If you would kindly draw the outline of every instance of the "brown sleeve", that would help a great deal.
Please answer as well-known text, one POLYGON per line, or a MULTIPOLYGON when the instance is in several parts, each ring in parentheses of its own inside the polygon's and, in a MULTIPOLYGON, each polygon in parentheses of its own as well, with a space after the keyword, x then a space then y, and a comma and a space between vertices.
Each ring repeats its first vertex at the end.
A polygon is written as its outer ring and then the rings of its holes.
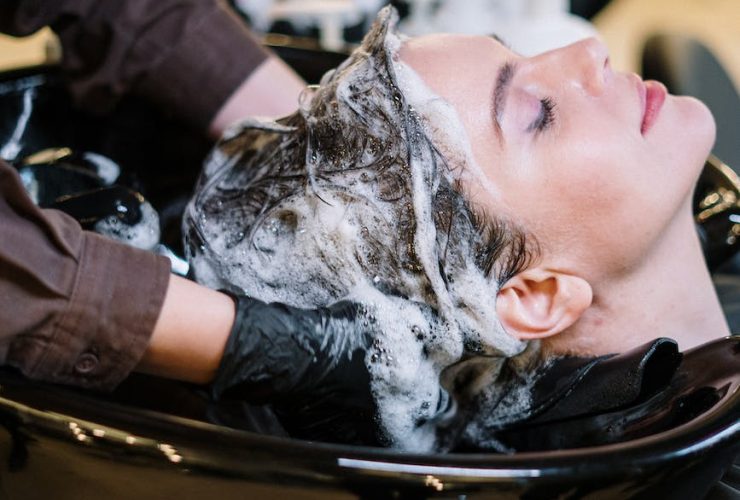
POLYGON ((15 366, 31 378, 101 389, 112 389, 137 365, 145 350, 162 306, 169 278, 169 265, 166 258, 126 246, 82 230, 75 220, 58 211, 40 209, 27 197, 16 171, 0 160, 0 363, 15 366))
POLYGON ((46 25, 51 26, 61 40, 63 52, 62 68, 69 81, 71 91, 77 103, 89 109, 101 111, 109 110, 122 95, 130 91, 148 98, 167 110, 205 131, 221 106, 236 89, 269 55, 229 8, 217 0, 4 0, 0 4, 0 30, 15 35, 27 35, 46 25))

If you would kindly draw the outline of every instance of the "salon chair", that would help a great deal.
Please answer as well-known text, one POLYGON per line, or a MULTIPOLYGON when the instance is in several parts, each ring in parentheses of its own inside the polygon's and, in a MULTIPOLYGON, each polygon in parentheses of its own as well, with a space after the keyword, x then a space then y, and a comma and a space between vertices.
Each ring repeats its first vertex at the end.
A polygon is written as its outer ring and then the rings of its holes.
MULTIPOLYGON (((413 455, 385 449, 312 442, 259 433, 260 422, 235 422, 227 427, 233 409, 212 404, 200 388, 153 377, 133 375, 112 394, 99 394, 28 380, 11 369, 0 369, 0 498, 118 499, 139 498, 428 498, 642 498, 701 499, 715 485, 740 449, 740 337, 702 346, 689 354, 672 380, 667 399, 680 417, 664 424, 659 431, 619 442, 566 449, 548 449, 509 454, 466 453, 413 455)), ((77 167, 94 170, 101 165, 78 160, 88 150, 116 162, 121 172, 116 183, 148 199, 161 216, 162 242, 176 253, 180 252, 179 219, 209 145, 199 134, 132 98, 105 116, 90 116, 72 107, 54 67, 24 69, 0 75, 0 150, 22 168, 24 158, 50 164, 77 156, 77 167)), ((300 59, 315 76, 340 62, 342 55, 317 53, 286 46, 276 48, 292 63, 300 59)), ((697 199, 719 202, 713 191, 720 185, 732 190, 734 181, 713 167, 716 176, 697 191, 697 199)), ((705 230, 704 239, 711 242, 713 232, 732 231, 733 226, 717 213, 705 230)), ((731 486, 722 487, 733 495, 731 486)))

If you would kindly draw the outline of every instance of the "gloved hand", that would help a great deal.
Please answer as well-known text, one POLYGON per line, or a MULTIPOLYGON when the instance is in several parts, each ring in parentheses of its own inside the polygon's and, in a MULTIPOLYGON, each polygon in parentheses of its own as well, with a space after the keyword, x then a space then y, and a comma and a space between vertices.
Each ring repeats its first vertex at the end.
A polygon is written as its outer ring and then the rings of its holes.
POLYGON ((286 429, 293 436, 310 439, 361 444, 378 444, 382 439, 376 425, 376 408, 371 392, 371 378, 365 362, 366 354, 372 343, 368 319, 363 307, 347 301, 338 302, 330 307, 308 310, 275 303, 269 304, 243 296, 233 296, 236 303, 236 319, 212 388, 213 396, 217 398, 239 398, 254 402, 270 403, 286 429))

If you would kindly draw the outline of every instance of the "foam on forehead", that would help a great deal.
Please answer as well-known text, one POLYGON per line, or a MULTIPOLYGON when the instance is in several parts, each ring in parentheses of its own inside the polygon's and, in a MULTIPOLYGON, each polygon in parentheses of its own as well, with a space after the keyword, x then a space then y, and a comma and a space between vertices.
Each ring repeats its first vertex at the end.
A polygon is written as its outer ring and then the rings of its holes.
MULTIPOLYGON (((475 179, 480 186, 489 182, 475 161, 467 133, 456 111, 452 105, 432 91, 419 75, 401 59, 400 52, 406 37, 396 31, 397 15, 394 10, 386 8, 379 16, 378 21, 386 26, 384 45, 391 66, 390 73, 395 85, 399 88, 412 115, 420 122, 425 134, 431 141, 435 150, 443 160, 437 172, 450 184, 475 179)), ((510 357, 523 349, 523 344, 514 340, 506 334, 498 321, 495 311, 495 297, 500 283, 483 276, 475 266, 466 267, 466 272, 461 273, 462 287, 445 283, 446 291, 451 292, 452 303, 459 305, 461 297, 467 308, 474 309, 475 325, 467 325, 475 330, 483 331, 483 345, 494 346, 510 357), (486 331, 483 325, 489 326, 486 331)), ((412 158, 411 163, 414 167, 413 183, 417 188, 424 183, 424 171, 430 167, 412 158)), ((417 207, 417 218, 425 215, 425 206, 432 206, 421 192, 414 197, 421 202, 417 207)), ((430 254, 427 271, 431 275, 435 274, 431 268, 436 266, 430 254)), ((451 314, 458 317, 466 314, 453 304, 455 311, 451 314)), ((424 248, 434 247, 429 241, 425 243, 424 248)), ((427 216, 426 223, 433 217, 427 216)), ((435 195, 433 187, 431 197, 435 195)), ((445 291, 438 294, 444 296, 445 291)))
POLYGON ((475 159, 467 132, 456 110, 450 103, 430 89, 421 76, 400 57, 402 46, 409 38, 395 30, 396 20, 391 12, 386 20, 389 26, 385 44, 390 54, 394 70, 396 83, 403 94, 408 105, 414 110, 421 120, 428 135, 441 155, 446 159, 449 166, 445 173, 451 182, 458 181, 474 182, 490 193, 497 192, 490 185, 490 181, 475 159))

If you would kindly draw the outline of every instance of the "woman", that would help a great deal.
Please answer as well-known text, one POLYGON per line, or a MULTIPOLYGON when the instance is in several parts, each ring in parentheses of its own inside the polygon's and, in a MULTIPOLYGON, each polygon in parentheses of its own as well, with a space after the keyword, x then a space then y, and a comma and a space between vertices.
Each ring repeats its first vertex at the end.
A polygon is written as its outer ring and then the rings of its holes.
POLYGON ((729 333, 701 255, 690 211, 690 194, 713 139, 713 120, 704 106, 691 99, 667 97, 662 86, 610 71, 604 48, 593 39, 528 60, 517 56, 491 38, 440 35, 404 41, 394 32, 395 14, 387 8, 352 58, 324 78, 313 96, 306 95, 300 111, 275 123, 247 122, 228 132, 208 163, 185 219, 185 230, 196 279, 212 287, 227 288, 264 300, 311 308, 348 298, 364 305, 366 333, 353 341, 363 349, 385 442, 407 449, 439 448, 443 429, 462 427, 446 391, 463 407, 473 407, 503 423, 526 415, 534 369, 544 354, 599 355, 627 350, 663 334, 675 336, 683 349, 729 333))
POLYGON ((563 332, 548 343, 555 352, 603 353, 624 350, 661 331, 668 332, 686 349, 728 332, 695 238, 690 208, 692 191, 714 139, 714 121, 704 105, 692 98, 666 95, 665 87, 656 82, 642 82, 636 75, 618 74, 610 69, 605 46, 592 39, 530 59, 519 58, 494 40, 441 36, 408 41, 400 56, 417 71, 428 85, 456 109, 471 140, 473 158, 481 170, 479 187, 471 187, 473 200, 490 211, 517 220, 539 239, 543 253, 538 264, 501 288, 498 307, 508 331, 522 338, 544 338, 563 332), (527 314, 529 294, 548 282, 551 293, 561 289, 566 297, 561 300, 556 292, 541 297, 550 312, 560 311, 561 316, 527 314), (475 84, 480 92, 467 92, 475 84))

